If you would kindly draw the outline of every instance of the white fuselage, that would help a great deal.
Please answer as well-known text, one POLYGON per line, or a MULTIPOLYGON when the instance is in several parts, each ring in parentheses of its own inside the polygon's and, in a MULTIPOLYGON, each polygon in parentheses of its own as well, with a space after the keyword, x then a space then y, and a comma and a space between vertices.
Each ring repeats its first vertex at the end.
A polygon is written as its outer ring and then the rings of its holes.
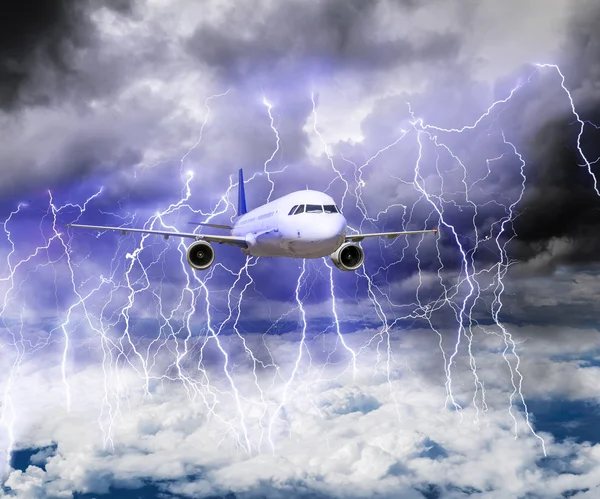
POLYGON ((344 241, 346 233, 346 220, 339 211, 331 197, 321 192, 308 190, 291 193, 248 212, 237 219, 231 232, 231 236, 244 237, 248 243, 248 249, 242 250, 246 254, 254 256, 280 256, 300 258, 318 258, 327 256, 336 251, 344 241))

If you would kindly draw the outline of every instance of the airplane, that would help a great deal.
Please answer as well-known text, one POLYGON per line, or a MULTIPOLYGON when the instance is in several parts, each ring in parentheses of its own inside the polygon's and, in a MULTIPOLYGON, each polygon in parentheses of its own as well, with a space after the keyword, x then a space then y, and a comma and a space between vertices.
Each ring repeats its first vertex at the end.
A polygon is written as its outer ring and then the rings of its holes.
POLYGON ((240 168, 239 173, 237 216, 233 225, 190 222, 201 226, 229 230, 231 235, 212 235, 194 232, 190 233, 117 227, 68 224, 69 227, 106 231, 111 230, 127 233, 137 233, 162 235, 166 240, 170 237, 182 237, 196 240, 187 248, 187 262, 194 270, 206 270, 214 263, 215 253, 211 243, 227 244, 239 247, 244 254, 257 257, 285 257, 311 259, 329 256, 334 265, 342 271, 355 271, 364 263, 364 251, 357 243, 367 238, 378 237, 386 237, 392 239, 402 235, 438 233, 438 229, 425 230, 347 234, 347 222, 332 198, 323 192, 307 190, 293 192, 249 211, 246 204, 243 172, 240 168))

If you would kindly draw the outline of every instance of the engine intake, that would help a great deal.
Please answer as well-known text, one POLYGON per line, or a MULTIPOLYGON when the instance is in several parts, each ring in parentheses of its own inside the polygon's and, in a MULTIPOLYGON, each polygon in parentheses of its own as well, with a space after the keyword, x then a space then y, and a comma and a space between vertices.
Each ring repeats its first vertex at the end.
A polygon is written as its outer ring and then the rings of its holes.
POLYGON ((187 261, 192 268, 196 270, 206 270, 213 264, 215 256, 214 250, 210 244, 204 241, 197 241, 190 245, 187 251, 187 261))
POLYGON ((353 271, 359 268, 364 263, 364 250, 359 246, 352 243, 343 243, 336 251, 330 255, 330 259, 338 269, 345 271, 353 271))

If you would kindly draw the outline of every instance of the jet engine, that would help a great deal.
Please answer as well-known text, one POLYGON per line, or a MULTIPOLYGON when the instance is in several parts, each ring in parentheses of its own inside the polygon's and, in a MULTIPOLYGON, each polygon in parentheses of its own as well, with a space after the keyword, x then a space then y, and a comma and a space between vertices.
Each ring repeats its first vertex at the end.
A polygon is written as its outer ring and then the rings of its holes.
POLYGON ((206 270, 213 264, 215 256, 214 250, 210 244, 204 241, 197 241, 190 245, 187 251, 187 261, 192 268, 196 270, 206 270))
POLYGON ((330 259, 338 269, 345 271, 353 271, 359 268, 364 263, 364 250, 359 246, 352 243, 343 243, 336 251, 330 255, 330 259))

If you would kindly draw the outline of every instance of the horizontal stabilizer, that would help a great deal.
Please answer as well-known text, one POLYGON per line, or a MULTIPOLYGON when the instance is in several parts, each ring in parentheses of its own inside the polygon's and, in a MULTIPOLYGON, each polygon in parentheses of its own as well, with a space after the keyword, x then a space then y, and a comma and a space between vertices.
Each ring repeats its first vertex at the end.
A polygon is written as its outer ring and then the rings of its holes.
POLYGON ((190 224, 204 226, 221 229, 232 230, 233 228, 232 226, 226 225, 209 223, 195 222, 187 222, 190 224))

